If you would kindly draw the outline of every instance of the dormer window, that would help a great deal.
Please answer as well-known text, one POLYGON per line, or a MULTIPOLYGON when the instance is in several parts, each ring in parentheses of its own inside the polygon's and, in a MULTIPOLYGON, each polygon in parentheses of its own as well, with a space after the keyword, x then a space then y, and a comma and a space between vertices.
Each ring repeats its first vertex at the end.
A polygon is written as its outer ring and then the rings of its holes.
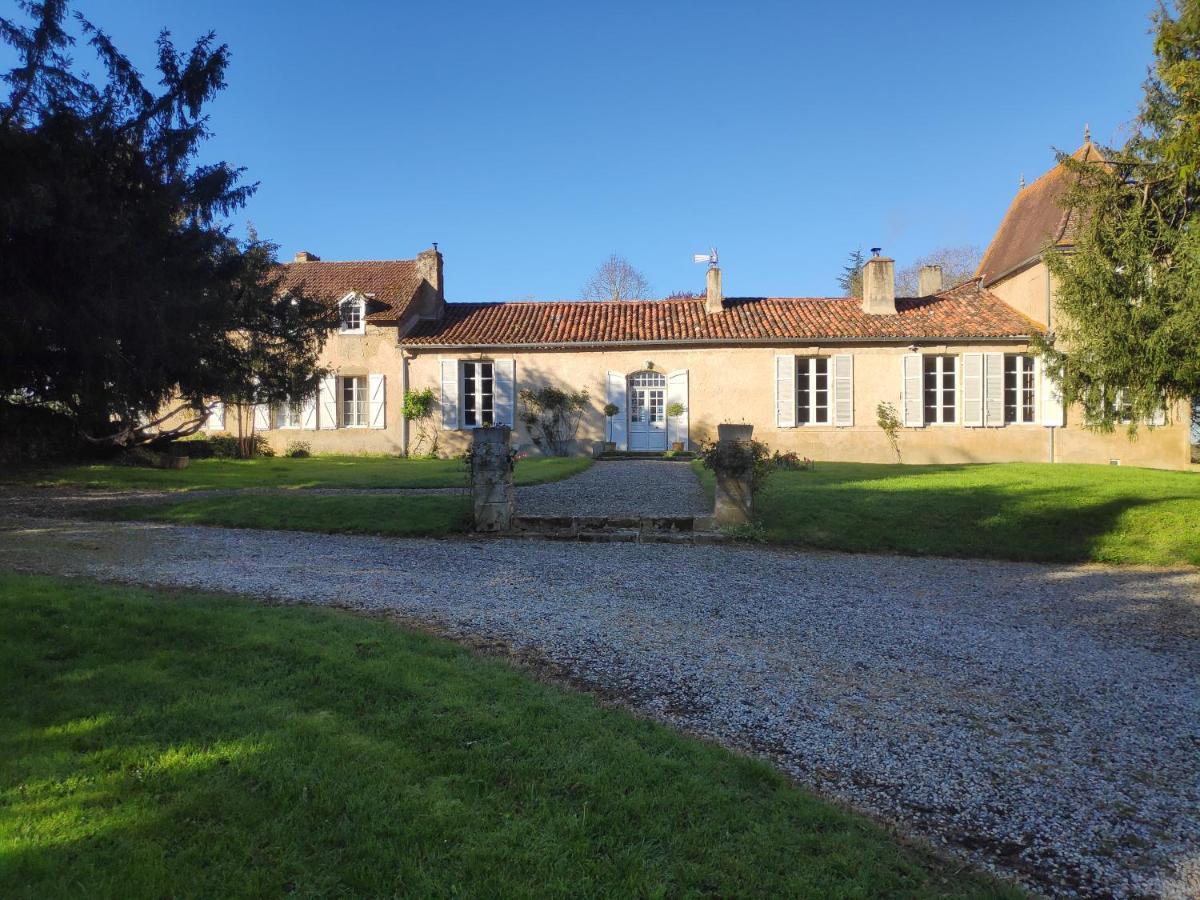
POLYGON ((340 320, 340 326, 339 333, 344 334, 363 334, 365 318, 365 300, 360 294, 352 293, 343 298, 339 304, 340 320))

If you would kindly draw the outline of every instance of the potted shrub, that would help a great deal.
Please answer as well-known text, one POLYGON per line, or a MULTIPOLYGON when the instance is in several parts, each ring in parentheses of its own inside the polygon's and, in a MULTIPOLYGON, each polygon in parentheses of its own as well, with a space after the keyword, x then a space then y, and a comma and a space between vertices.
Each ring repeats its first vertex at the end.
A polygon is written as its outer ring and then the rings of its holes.
MULTIPOLYGON (((665 412, 669 420, 676 420, 687 411, 686 407, 681 403, 676 401, 667 405, 665 412)), ((676 453, 681 452, 685 449, 683 441, 674 441, 671 446, 671 450, 676 453)))
POLYGON ((606 439, 603 443, 603 452, 608 453, 616 452, 616 443, 612 439, 612 419, 621 412, 620 407, 614 403, 608 402, 602 409, 607 421, 607 428, 606 439))

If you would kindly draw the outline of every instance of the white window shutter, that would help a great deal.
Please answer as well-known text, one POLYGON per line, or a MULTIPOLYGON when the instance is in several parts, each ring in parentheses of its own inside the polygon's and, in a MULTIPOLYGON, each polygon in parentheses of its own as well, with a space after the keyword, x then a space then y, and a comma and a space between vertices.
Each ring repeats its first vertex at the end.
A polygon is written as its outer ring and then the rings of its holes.
POLYGON ((323 377, 320 383, 318 407, 318 428, 323 429, 334 429, 338 427, 338 377, 332 374, 323 377))
POLYGON ((606 402, 614 404, 619 408, 618 413, 605 423, 610 430, 608 439, 616 444, 618 450, 625 450, 627 446, 627 423, 628 419, 627 402, 627 383, 625 375, 617 372, 609 371, 606 378, 606 402))
POLYGON ((368 374, 368 418, 369 428, 382 429, 386 424, 386 408, 385 375, 380 373, 368 374))
POLYGON ((267 404, 256 404, 254 407, 254 426, 256 430, 262 431, 271 429, 271 407, 267 404))
POLYGON ((904 425, 910 427, 920 427, 924 425, 923 380, 923 358, 921 354, 905 354, 902 358, 902 417, 904 425))
POLYGON ((1065 425, 1065 410, 1060 387, 1046 370, 1042 359, 1039 355, 1036 359, 1036 364, 1040 372, 1041 403, 1042 425, 1048 427, 1061 427, 1065 425))
POLYGON ((217 400, 210 405, 208 414, 206 418, 205 429, 212 431, 223 431, 225 427, 225 408, 223 402, 217 400))
POLYGON ((493 361, 493 413, 495 424, 512 427, 514 423, 515 387, 515 361, 511 359, 498 359, 493 361))
POLYGON ((791 428, 796 426, 796 359, 794 355, 775 355, 775 395, 776 425, 780 428, 791 428))
POLYGON ((443 429, 452 430, 459 429, 458 364, 458 360, 440 360, 440 387, 441 391, 440 402, 443 429))
POLYGON ((1004 353, 986 353, 984 363, 984 424, 989 427, 1000 427, 1004 425, 1004 353))
POLYGON ((834 425, 838 427, 853 427, 854 418, 853 356, 849 354, 840 354, 833 357, 833 371, 834 425))
POLYGON ((667 434, 668 445, 674 442, 681 442, 684 446, 684 450, 689 449, 688 441, 689 431, 689 371, 685 369, 669 373, 667 377, 667 383, 665 403, 666 407, 678 401, 684 408, 683 414, 673 419, 668 416, 667 422, 668 436, 667 434))
POLYGON ((316 429, 317 415, 317 399, 315 394, 309 394, 302 400, 300 412, 301 429, 312 430, 316 429))
POLYGON ((967 427, 982 427, 984 423, 984 358, 982 353, 967 353, 962 356, 963 399, 962 423, 967 427))

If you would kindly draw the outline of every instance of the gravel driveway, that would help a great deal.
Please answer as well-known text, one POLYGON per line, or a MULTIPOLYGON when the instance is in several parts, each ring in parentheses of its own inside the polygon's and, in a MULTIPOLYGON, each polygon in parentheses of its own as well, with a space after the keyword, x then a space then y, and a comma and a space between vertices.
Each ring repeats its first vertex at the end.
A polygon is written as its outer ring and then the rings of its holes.
POLYGON ((1053 894, 1197 896, 1200 891, 1200 573, 786 552, 740 547, 520 542, 501 540, 408 540, 31 519, 7 521, 0 532, 0 567, 104 577, 261 594, 296 601, 392 610, 462 636, 484 636, 555 661, 580 679, 620 694, 631 705, 676 725, 764 755, 808 785, 1053 894))
POLYGON ((517 488, 517 510, 519 515, 560 516, 694 516, 711 514, 712 505, 705 495, 689 463, 645 460, 621 460, 617 461, 598 461, 582 473, 557 482, 517 488))

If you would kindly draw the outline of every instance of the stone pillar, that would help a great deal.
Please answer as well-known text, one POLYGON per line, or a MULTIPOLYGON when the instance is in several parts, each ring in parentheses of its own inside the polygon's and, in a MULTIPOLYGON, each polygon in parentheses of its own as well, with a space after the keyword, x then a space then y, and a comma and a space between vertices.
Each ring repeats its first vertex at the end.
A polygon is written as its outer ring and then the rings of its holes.
POLYGON ((510 453, 511 428, 507 426, 477 427, 473 432, 470 459, 470 474, 473 511, 473 527, 476 532, 498 532, 511 530, 515 507, 515 496, 512 459, 510 453))
MULTIPOLYGON (((742 525, 751 523, 753 512, 752 475, 738 476, 715 471, 715 504, 712 522, 718 527, 742 525)), ((718 443, 723 445, 730 443, 747 443, 752 439, 753 425, 719 424, 718 429, 718 443)))

